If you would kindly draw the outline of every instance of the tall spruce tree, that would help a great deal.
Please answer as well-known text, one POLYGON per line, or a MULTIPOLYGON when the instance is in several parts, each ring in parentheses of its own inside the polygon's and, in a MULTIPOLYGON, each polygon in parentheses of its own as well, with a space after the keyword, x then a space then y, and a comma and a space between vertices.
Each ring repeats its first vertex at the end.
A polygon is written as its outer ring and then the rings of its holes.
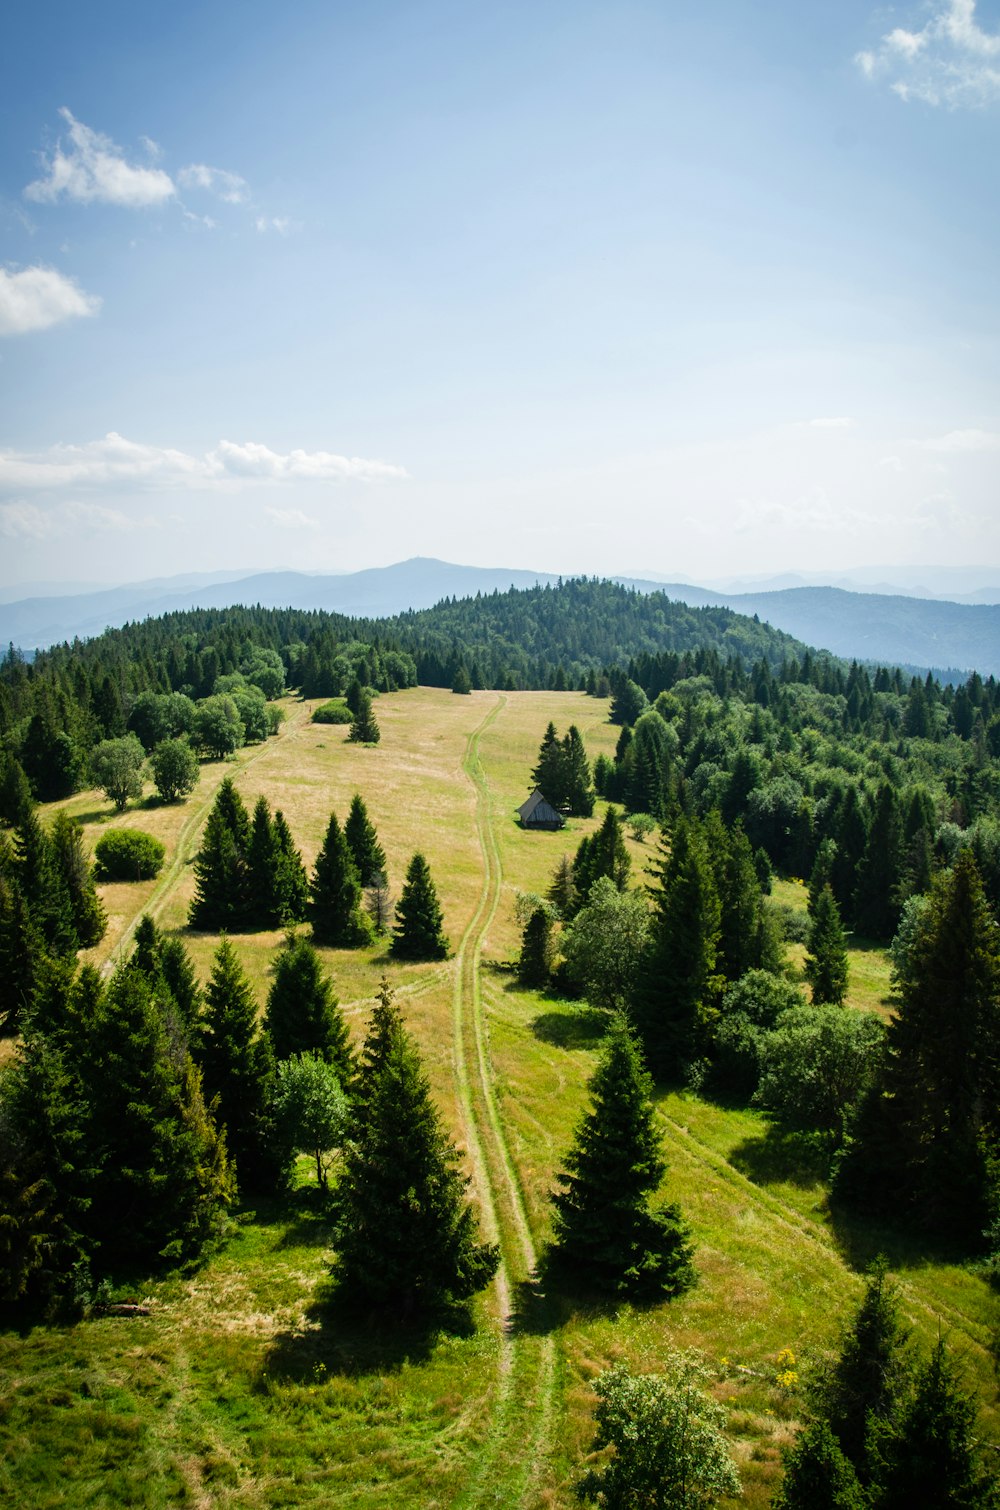
POLYGON ((545 731, 539 751, 538 761, 531 774, 532 782, 557 810, 564 805, 565 797, 563 776, 564 768, 562 753, 554 723, 550 722, 545 731))
POLYGON ((233 1195, 233 1178, 224 1143, 206 1108, 198 1073, 185 1050, 170 1039, 153 987, 141 971, 127 967, 117 970, 97 1006, 90 1027, 79 1047, 78 1067, 86 1102, 84 1137, 91 1170, 83 1185, 87 1206, 81 1218, 81 1228, 98 1254, 100 1271, 149 1266, 196 1257, 217 1231, 233 1195))
POLYGON ((578 910, 585 902, 595 882, 602 877, 609 878, 620 892, 627 887, 631 864, 620 819, 616 807, 609 805, 600 828, 593 834, 582 839, 576 853, 572 869, 574 910, 578 910))
POLYGON ((64 813, 58 813, 51 828, 51 838, 56 861, 67 887, 73 923, 79 947, 88 948, 100 941, 107 927, 107 914, 97 894, 90 863, 84 853, 82 826, 64 813))
POLYGON ((395 957, 406 960, 430 960, 447 958, 448 942, 443 932, 443 918, 436 891, 425 857, 418 851, 411 859, 395 914, 395 922, 390 950, 395 957))
POLYGON ((824 884, 815 901, 809 926, 808 949, 805 964, 805 975, 810 984, 813 1003, 842 1005, 845 997, 848 983, 848 956, 846 939, 836 902, 830 884, 824 884))
POLYGON ((68 956, 75 952, 79 943, 74 923, 72 898, 51 837, 42 826, 36 813, 32 810, 27 813, 16 831, 13 876, 25 900, 34 926, 43 940, 46 950, 57 955, 68 956))
POLYGON ((366 1092, 364 1116, 356 1140, 347 1147, 337 1198, 339 1219, 335 1271, 342 1296, 356 1304, 360 1302, 404 1317, 431 1316, 442 1308, 466 1300, 489 1283, 500 1262, 497 1246, 480 1242, 474 1212, 466 1197, 467 1179, 460 1172, 460 1157, 445 1135, 431 1099, 430 1088, 416 1052, 400 1023, 386 1023, 386 1042, 366 1092))
POLYGON ((348 734, 349 741, 358 743, 377 744, 380 740, 380 730, 373 711, 371 694, 363 687, 357 700, 357 707, 348 734))
POLYGON ((727 983, 736 982, 750 969, 779 970, 781 965, 781 944, 766 908, 750 844, 740 823, 727 830, 718 811, 714 809, 705 821, 704 833, 720 903, 720 929, 718 955, 718 970, 727 983))
POLYGON ((196 887, 188 918, 190 928, 206 930, 224 929, 238 931, 245 926, 249 911, 248 858, 251 834, 250 818, 231 778, 226 778, 221 784, 203 833, 201 846, 193 862, 196 887))
POLYGON ((253 990, 227 937, 223 936, 214 956, 211 975, 205 993, 205 1010, 202 1018, 198 1057, 202 1068, 205 1096, 214 1105, 216 1119, 225 1132, 228 1150, 235 1163, 236 1178, 244 1191, 275 1175, 274 1164, 267 1156, 268 1110, 273 1085, 274 1061, 270 1039, 258 1030, 258 1010, 253 990))
POLYGON ((387 977, 383 974, 372 1011, 353 1086, 353 1099, 359 1123, 364 1120, 373 1089, 396 1035, 403 1027, 402 1016, 387 977))
POLYGON ((343 1086, 350 1085, 354 1074, 354 1062, 349 1033, 333 991, 333 983, 323 970, 318 953, 308 940, 289 934, 275 958, 273 969, 274 976, 267 1000, 265 1024, 275 1059, 281 1062, 295 1054, 315 1053, 334 1067, 343 1086))
POLYGON ((887 782, 880 787, 875 799, 864 852, 858 867, 854 899, 854 925, 856 930, 867 937, 888 940, 892 938, 898 925, 900 913, 900 885, 903 850, 903 829, 899 798, 894 787, 887 782))
POLYGON ((280 912, 280 923, 287 924, 302 921, 308 916, 309 890, 308 877, 299 851, 281 809, 274 813, 273 831, 278 857, 280 912))
POLYGON ((354 860, 362 887, 368 887, 374 884, 377 876, 386 874, 386 854, 380 843, 374 826, 369 818, 366 806, 360 794, 355 793, 344 828, 344 834, 354 860))
POLYGON ((718 951, 721 929, 721 911, 712 869, 699 826, 684 818, 676 824, 670 841, 661 844, 661 860, 655 871, 659 884, 652 890, 653 914, 651 941, 636 990, 633 1013, 651 1070, 660 1077, 682 1078, 691 1062, 703 1051, 722 983, 718 970, 718 951))
POLYGON ((33 921, 31 911, 17 881, 0 875, 0 1031, 9 1034, 17 1032, 32 1003, 41 970, 47 957, 44 941, 33 921))
POLYGON ((541 989, 549 983, 553 961, 553 924, 551 914, 547 907, 538 905, 530 915, 523 931, 517 970, 519 982, 526 986, 541 989))
POLYGON ((371 927, 362 909, 361 883, 351 850, 334 812, 330 819, 324 842, 316 861, 311 882, 310 916, 314 938, 319 943, 335 947, 349 948, 361 946, 371 941, 371 927))
POLYGON ((853 1140, 838 1171, 837 1193, 856 1204, 895 1211, 914 1224, 976 1246, 997 1200, 996 1148, 1000 1145, 1000 933, 971 854, 962 852, 951 871, 938 876, 916 920, 905 969, 898 978, 899 1008, 889 1028, 882 1080, 861 1109, 853 1140))
POLYGON ((875 1499, 878 1510, 911 1510, 922 1505, 938 1510, 997 1510, 1000 1505, 1000 1478, 987 1464, 976 1437, 976 1401, 962 1387, 943 1341, 939 1339, 926 1365, 917 1374, 914 1389, 895 1430, 884 1444, 875 1499))
POLYGON ((278 838, 267 799, 261 794, 255 804, 247 853, 247 901, 249 925, 256 930, 271 929, 289 921, 285 914, 281 857, 278 838))
POLYGON ((612 1020, 608 1043, 589 1086, 592 1106, 581 1123, 559 1179, 561 1188, 553 1194, 555 1240, 549 1255, 554 1271, 589 1290, 638 1298, 661 1298, 679 1293, 694 1281, 689 1233, 676 1204, 651 1209, 650 1202, 660 1186, 666 1169, 654 1123, 650 1078, 642 1066, 640 1051, 625 1020, 618 1014, 612 1020))
POLYGON ((561 744, 560 750, 563 774, 564 802, 570 815, 588 817, 593 813, 595 797, 590 768, 582 738, 576 726, 571 725, 561 744))
POLYGON ((863 1485, 870 1482, 875 1462, 876 1443, 898 1420, 907 1389, 909 1373, 907 1351, 909 1332, 902 1319, 899 1290, 890 1279, 885 1258, 878 1258, 869 1268, 864 1298, 843 1336, 840 1354, 814 1385, 814 1400, 818 1416, 826 1421, 863 1485))
POLYGON ((790 1448, 783 1449, 784 1477, 773 1505, 773 1510, 868 1510, 870 1502, 862 1489, 854 1469, 825 1421, 815 1421, 803 1428, 790 1448))

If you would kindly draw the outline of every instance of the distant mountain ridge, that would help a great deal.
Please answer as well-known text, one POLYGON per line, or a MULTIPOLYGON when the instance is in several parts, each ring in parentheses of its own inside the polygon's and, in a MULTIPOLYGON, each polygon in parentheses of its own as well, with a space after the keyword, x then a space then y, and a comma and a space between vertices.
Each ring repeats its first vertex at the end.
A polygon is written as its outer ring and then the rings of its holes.
MULTIPOLYGON (((182 579, 183 585, 161 580, 61 597, 37 597, 0 605, 0 644, 11 642, 26 651, 77 638, 89 638, 130 621, 193 608, 227 607, 237 603, 276 608, 322 609, 361 618, 384 618, 433 606, 446 597, 460 598, 558 582, 557 574, 502 568, 468 567, 419 556, 392 566, 336 575, 313 575, 297 572, 264 572, 234 578, 220 573, 182 579)), ((847 659, 871 660, 889 664, 1000 674, 1000 605, 956 603, 933 598, 850 591, 839 587, 805 586, 757 592, 721 592, 685 583, 616 577, 617 581, 643 592, 658 591, 691 607, 723 607, 760 619, 810 645, 847 659)))

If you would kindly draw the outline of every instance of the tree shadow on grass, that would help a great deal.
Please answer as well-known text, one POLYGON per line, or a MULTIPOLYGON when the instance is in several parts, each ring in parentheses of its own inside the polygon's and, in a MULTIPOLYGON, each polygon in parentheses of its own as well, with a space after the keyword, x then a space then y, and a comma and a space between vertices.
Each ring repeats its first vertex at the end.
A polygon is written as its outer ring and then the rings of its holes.
POLYGON ((341 1292, 332 1277, 320 1285, 299 1329, 277 1334, 266 1354, 258 1387, 265 1388, 268 1379, 311 1384, 330 1376, 351 1377, 395 1371, 407 1364, 427 1362, 440 1335, 469 1336, 475 1330, 470 1307, 458 1305, 421 1316, 407 1318, 373 1310, 341 1292))
POLYGON ((543 1042, 566 1049, 592 1048, 606 1036, 610 1022, 609 1014, 603 1010, 591 1007, 569 1006, 562 1010, 554 1010, 541 1014, 531 1022, 530 1027, 536 1038, 543 1042))
POLYGON ((850 1209, 834 1198, 829 1202, 830 1222, 837 1248, 845 1262, 858 1273, 863 1273, 877 1256, 886 1255, 890 1269, 900 1272, 909 1271, 933 1264, 966 1264, 973 1256, 966 1246, 945 1237, 850 1209))
POLYGON ((729 1162, 755 1184, 789 1183, 804 1188, 809 1188, 829 1179, 835 1144, 831 1134, 786 1129, 771 1122, 761 1136, 748 1138, 733 1149, 729 1156, 729 1162))
POLYGON ((571 1322, 586 1322, 615 1319, 626 1305, 638 1312, 660 1308, 669 1297, 650 1298, 608 1294, 587 1286, 576 1273, 544 1258, 530 1277, 515 1286, 512 1310, 507 1323, 507 1332, 513 1336, 546 1336, 558 1331, 571 1322))

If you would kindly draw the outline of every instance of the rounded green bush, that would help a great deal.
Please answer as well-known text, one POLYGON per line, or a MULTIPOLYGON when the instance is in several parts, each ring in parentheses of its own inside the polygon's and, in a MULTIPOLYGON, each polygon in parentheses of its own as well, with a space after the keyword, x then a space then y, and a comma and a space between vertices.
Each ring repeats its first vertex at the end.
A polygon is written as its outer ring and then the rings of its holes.
POLYGON ((153 836, 139 830, 123 828, 113 830, 100 839, 95 848, 95 872, 99 880, 126 881, 151 879, 157 875, 162 867, 166 851, 164 844, 153 836))

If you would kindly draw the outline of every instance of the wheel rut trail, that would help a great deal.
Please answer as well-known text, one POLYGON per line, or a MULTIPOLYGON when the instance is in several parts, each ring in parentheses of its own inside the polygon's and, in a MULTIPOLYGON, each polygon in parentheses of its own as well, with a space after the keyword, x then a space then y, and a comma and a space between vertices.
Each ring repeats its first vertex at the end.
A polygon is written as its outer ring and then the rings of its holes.
POLYGON ((538 1262, 516 1166, 506 1137, 494 1089, 480 979, 481 951, 499 904, 503 879, 502 861, 493 823, 491 793, 480 759, 480 740, 501 713, 507 701, 502 695, 469 736, 461 767, 475 791, 475 825, 482 861, 482 885, 476 909, 462 937, 456 956, 453 1007, 455 1073, 471 1160, 475 1168, 486 1230, 501 1250, 501 1264, 494 1284, 501 1317, 499 1372, 492 1427, 479 1452, 475 1474, 460 1502, 465 1510, 484 1505, 529 1507, 540 1503, 554 1404, 556 1353, 554 1337, 528 1335, 517 1330, 514 1298, 518 1284, 529 1278, 538 1262))

